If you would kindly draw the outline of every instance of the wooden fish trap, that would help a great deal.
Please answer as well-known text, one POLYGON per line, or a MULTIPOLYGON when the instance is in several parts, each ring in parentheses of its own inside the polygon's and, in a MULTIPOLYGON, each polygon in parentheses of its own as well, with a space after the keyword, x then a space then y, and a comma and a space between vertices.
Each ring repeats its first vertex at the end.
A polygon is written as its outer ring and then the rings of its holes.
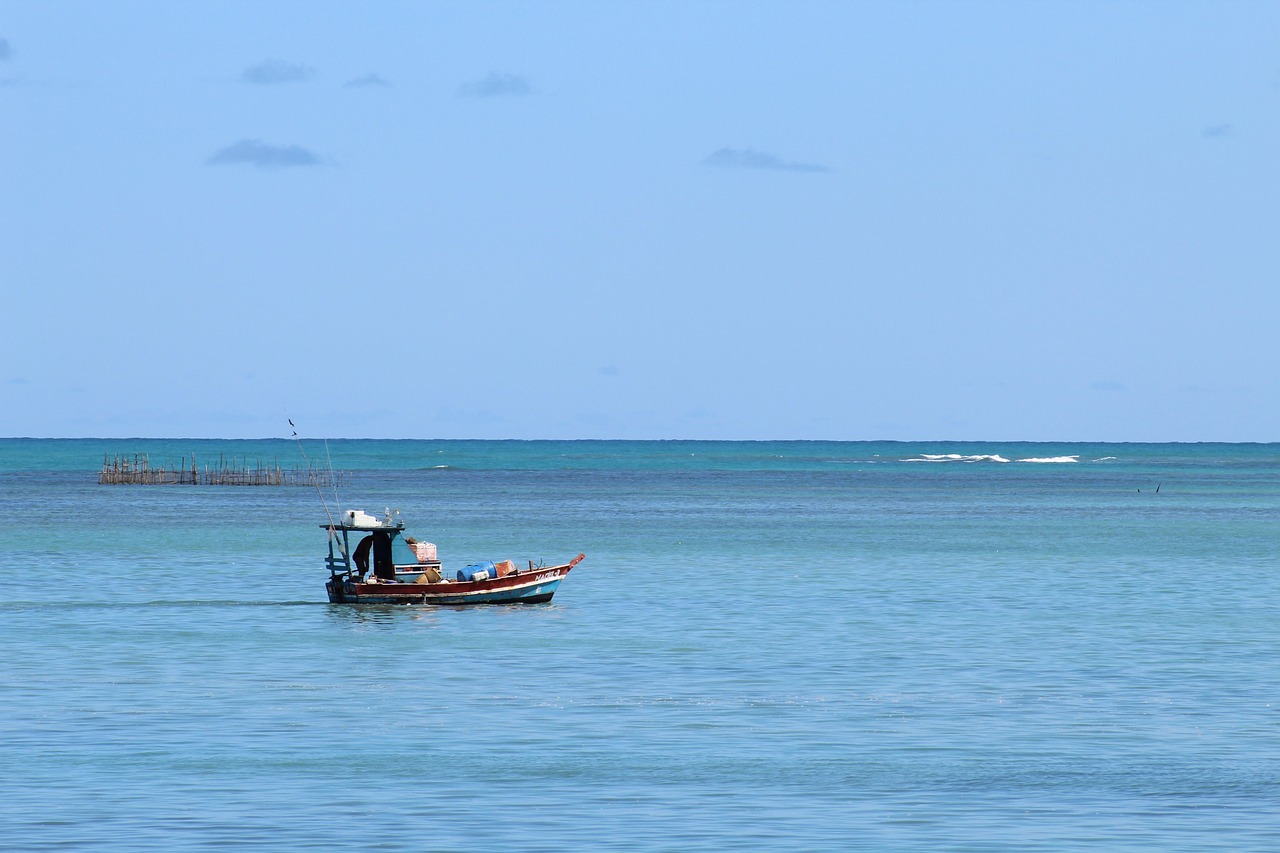
POLYGON ((105 455, 98 483, 109 485, 215 485, 238 486, 303 486, 334 488, 345 485, 348 477, 346 473, 307 468, 285 469, 277 463, 270 464, 220 455, 217 465, 199 466, 193 453, 189 465, 184 455, 177 465, 169 461, 153 467, 146 453, 105 455))

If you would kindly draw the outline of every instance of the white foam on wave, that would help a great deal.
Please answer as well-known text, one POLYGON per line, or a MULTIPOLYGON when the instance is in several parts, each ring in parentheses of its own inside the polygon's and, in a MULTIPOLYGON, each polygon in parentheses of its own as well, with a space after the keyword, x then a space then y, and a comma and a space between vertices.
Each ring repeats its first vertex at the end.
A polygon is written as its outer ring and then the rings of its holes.
POLYGON ((1028 463, 1051 464, 1074 463, 1079 461, 1079 455, 1073 455, 1071 456, 1047 457, 1018 459, 1018 462, 1028 463))
POLYGON ((922 454, 918 457, 902 460, 906 462, 964 462, 969 463, 978 462, 1008 463, 1010 460, 996 454, 986 455, 938 454, 922 454))

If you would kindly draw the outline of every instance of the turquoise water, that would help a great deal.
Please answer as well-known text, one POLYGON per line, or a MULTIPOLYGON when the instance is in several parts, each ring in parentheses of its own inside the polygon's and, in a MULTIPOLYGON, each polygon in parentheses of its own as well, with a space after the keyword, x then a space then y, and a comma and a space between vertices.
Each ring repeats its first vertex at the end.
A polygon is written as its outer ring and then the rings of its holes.
POLYGON ((447 568, 484 558, 559 561, 587 552, 551 605, 466 610, 327 605, 322 502, 314 489, 96 485, 104 454, 147 452, 152 460, 229 456, 300 466, 299 448, 291 443, 136 440, 0 440, 0 572, 9 591, 0 608, 0 837, 9 849, 728 850, 1272 850, 1280 846, 1280 571, 1280 445, 334 441, 306 443, 306 454, 350 473, 339 497, 343 508, 399 508, 411 532, 438 544, 447 568))

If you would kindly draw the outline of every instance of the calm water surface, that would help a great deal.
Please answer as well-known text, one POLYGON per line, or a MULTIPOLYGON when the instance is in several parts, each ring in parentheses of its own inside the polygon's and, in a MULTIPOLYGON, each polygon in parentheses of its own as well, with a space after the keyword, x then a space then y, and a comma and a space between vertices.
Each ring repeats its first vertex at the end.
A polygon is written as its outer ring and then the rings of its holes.
MULTIPOLYGON (((295 444, 134 439, 130 441, 0 440, 0 573, 9 592, 0 608, 0 835, 9 849, 778 850, 1273 850, 1280 846, 1280 445, 331 441, 326 452, 349 476, 338 498, 344 508, 400 509, 412 533, 438 544, 447 568, 480 559, 561 560, 587 552, 551 605, 454 609, 327 605, 323 590, 324 509, 315 489, 97 485, 103 454, 147 452, 153 461, 197 454, 301 465, 295 444)), ((306 444, 311 460, 327 458, 323 444, 306 444)))

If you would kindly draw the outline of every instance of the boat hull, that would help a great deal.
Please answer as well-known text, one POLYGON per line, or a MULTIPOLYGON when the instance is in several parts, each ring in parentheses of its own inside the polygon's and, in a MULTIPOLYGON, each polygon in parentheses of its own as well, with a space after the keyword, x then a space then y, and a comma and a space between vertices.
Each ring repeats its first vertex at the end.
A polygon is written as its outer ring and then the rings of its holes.
POLYGON ((478 581, 438 582, 434 583, 366 582, 334 575, 326 584, 329 601, 333 603, 456 605, 489 604, 532 604, 549 602, 563 579, 576 564, 577 560, 568 564, 523 571, 502 577, 478 581))

